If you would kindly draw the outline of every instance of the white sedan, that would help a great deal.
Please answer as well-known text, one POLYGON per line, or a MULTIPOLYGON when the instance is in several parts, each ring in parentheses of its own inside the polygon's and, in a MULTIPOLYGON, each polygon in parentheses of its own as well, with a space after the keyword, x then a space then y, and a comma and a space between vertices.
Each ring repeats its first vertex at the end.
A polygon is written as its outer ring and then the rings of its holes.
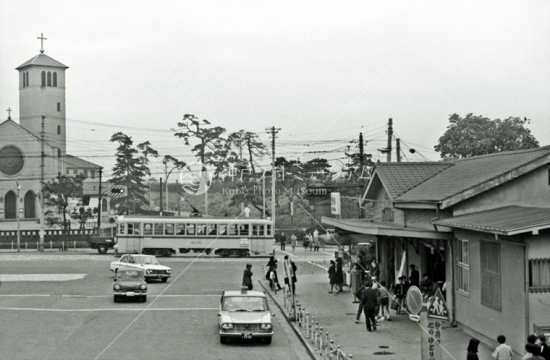
POLYGON ((150 255, 132 254, 126 254, 121 256, 118 260, 111 263, 110 270, 116 273, 120 270, 125 270, 138 269, 143 270, 146 280, 157 279, 166 282, 171 276, 172 271, 170 267, 166 266, 160 264, 155 256, 150 255))

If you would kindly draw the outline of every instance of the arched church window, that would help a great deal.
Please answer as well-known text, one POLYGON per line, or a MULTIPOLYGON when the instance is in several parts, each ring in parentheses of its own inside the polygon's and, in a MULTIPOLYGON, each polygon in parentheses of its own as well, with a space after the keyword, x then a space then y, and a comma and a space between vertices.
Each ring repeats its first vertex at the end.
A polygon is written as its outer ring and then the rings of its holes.
POLYGON ((26 85, 28 88, 29 84, 29 74, 30 73, 26 72, 26 85))
POLYGON ((22 81, 23 82, 22 85, 23 88, 26 87, 26 74, 27 73, 23 72, 23 76, 22 81))
POLYGON ((17 210, 17 201, 15 192, 10 190, 5 196, 5 219, 14 219, 16 218, 17 210))
POLYGON ((51 86, 52 85, 51 80, 51 72, 47 72, 47 86, 51 86))
POLYGON ((61 126, 59 125, 57 125, 57 134, 60 135, 61 133, 61 126))
POLYGON ((53 72, 53 86, 56 87, 57 87, 57 73, 55 72, 53 72))
POLYGON ((29 190, 25 195, 24 200, 24 218, 36 218, 36 195, 33 191, 29 190))
POLYGON ((46 75, 45 71, 42 71, 41 76, 41 85, 42 87, 46 86, 46 75))
POLYGON ((101 211, 102 213, 107 212, 108 212, 109 208, 108 210, 108 204, 106 199, 104 198, 103 197, 101 204, 101 211))

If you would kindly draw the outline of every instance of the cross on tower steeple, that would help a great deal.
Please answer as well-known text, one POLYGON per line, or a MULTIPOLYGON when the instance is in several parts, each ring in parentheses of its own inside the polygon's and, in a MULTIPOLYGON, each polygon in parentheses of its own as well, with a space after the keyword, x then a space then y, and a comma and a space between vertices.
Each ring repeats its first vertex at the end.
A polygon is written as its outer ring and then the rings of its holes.
POLYGON ((44 53, 43 42, 45 40, 46 40, 48 39, 44 37, 43 34, 42 32, 40 37, 38 37, 36 38, 41 40, 41 46, 40 53, 44 53))
POLYGON ((9 106, 7 110, 6 110, 8 113, 8 120, 11 120, 11 112, 12 110, 9 106))

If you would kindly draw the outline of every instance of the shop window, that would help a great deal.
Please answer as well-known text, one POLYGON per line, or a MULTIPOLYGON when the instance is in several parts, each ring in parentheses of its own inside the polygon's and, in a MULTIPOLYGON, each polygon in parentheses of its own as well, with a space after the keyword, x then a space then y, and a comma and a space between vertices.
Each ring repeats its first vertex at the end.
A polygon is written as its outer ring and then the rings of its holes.
POLYGON ((456 284, 458 290, 468 294, 469 292, 469 244, 467 240, 462 240, 458 239, 456 243, 456 284))
POLYGON ((529 259, 529 292, 550 292, 550 258, 543 258, 539 259, 529 259))
POLYGON ((497 310, 501 310, 501 286, 500 263, 500 245, 496 243, 481 241, 480 246, 481 283, 481 303, 486 306, 493 308, 497 310))

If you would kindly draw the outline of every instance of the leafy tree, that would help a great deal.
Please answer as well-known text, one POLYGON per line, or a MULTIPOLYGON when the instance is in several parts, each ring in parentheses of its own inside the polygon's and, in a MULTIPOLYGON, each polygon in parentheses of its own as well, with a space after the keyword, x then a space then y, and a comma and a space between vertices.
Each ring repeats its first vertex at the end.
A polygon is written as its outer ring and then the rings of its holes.
POLYGON ((81 230, 85 229, 85 225, 88 219, 92 218, 93 216, 92 209, 88 207, 89 208, 80 207, 78 211, 78 212, 71 213, 71 218, 79 221, 79 229, 81 230))
POLYGON ((173 134, 177 137, 184 139, 186 145, 190 145, 190 140, 197 140, 198 142, 191 150, 204 165, 211 165, 218 168, 218 162, 226 157, 227 148, 224 146, 226 141, 223 135, 226 131, 224 128, 218 126, 210 127, 211 123, 207 119, 200 120, 194 115, 185 113, 183 121, 176 123, 180 131, 173 134))
POLYGON ((525 125, 531 122, 526 118, 510 117, 503 120, 498 119, 492 120, 486 117, 468 114, 463 118, 456 114, 452 114, 449 119, 449 125, 443 135, 439 139, 438 144, 434 147, 435 151, 440 152, 443 159, 454 159, 463 158, 506 151, 535 148, 539 147, 539 143, 531 133, 530 129, 526 128, 525 125))
MULTIPOLYGON (((66 217, 69 198, 80 198, 82 195, 82 183, 85 177, 81 174, 75 176, 59 175, 52 180, 44 184, 44 197, 45 205, 57 209, 58 214, 62 214, 63 218, 63 229, 66 230, 70 227, 66 217)), ((57 218, 51 217, 52 212, 51 210, 46 212, 48 216, 48 223, 51 225, 57 223, 57 218)))
POLYGON ((330 169, 331 165, 329 164, 327 159, 321 158, 315 158, 308 161, 303 164, 303 171, 309 179, 313 177, 322 179, 331 173, 329 169, 330 169))
POLYGON ((147 185, 144 184, 145 177, 152 175, 148 166, 149 156, 158 157, 158 152, 151 147, 148 141, 137 145, 137 150, 133 145, 133 139, 120 131, 112 135, 110 141, 118 143, 115 166, 113 168, 113 176, 111 180, 114 185, 123 185, 126 189, 126 196, 122 198, 114 198, 113 202, 116 208, 120 211, 128 211, 136 212, 136 210, 148 205, 148 200, 145 195, 147 190, 147 185), (138 150, 141 150, 141 155, 138 150))

